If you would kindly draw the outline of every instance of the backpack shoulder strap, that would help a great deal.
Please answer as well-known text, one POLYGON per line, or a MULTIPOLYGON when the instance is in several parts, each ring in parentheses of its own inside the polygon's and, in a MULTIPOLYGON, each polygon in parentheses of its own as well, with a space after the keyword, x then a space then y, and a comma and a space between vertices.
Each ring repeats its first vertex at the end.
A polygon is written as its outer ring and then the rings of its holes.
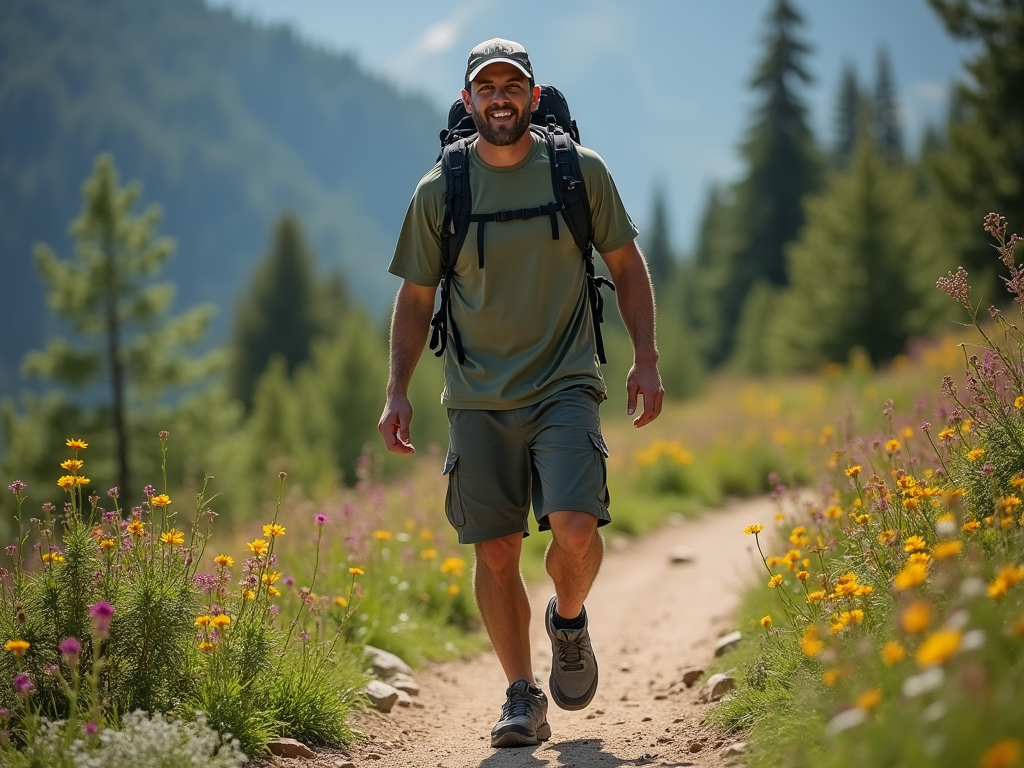
POLYGON ((588 296, 590 302, 598 357, 602 364, 607 363, 600 325, 603 321, 604 298, 601 292, 601 287, 607 287, 614 291, 615 287, 611 280, 596 274, 594 265, 592 220, 589 199, 579 161, 579 154, 572 138, 549 116, 546 128, 542 130, 547 143, 551 169, 553 190, 562 209, 563 218, 584 258, 588 296))
POLYGON ((439 309, 431 320, 432 332, 429 348, 439 357, 445 352, 450 331, 454 341, 459 362, 464 364, 465 356, 460 335, 451 317, 451 282, 457 260, 468 232, 471 201, 469 170, 469 147, 475 137, 461 138, 444 147, 440 158, 442 174, 445 181, 444 212, 440 234, 441 246, 441 297, 439 309))

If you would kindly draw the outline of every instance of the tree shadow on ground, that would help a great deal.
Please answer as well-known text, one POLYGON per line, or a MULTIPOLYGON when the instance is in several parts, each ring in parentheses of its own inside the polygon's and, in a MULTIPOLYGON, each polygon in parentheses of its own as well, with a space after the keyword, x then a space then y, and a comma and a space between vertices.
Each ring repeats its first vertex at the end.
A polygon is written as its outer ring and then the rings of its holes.
POLYGON ((549 768, 556 765, 566 768, 631 768, 635 766, 658 766, 662 768, 680 768, 697 765, 691 762, 659 762, 657 754, 647 753, 635 758, 623 758, 604 750, 603 741, 599 739, 576 739, 562 742, 550 742, 533 748, 509 748, 497 750, 479 763, 478 768, 549 768), (549 752, 557 753, 558 757, 548 756, 549 752))

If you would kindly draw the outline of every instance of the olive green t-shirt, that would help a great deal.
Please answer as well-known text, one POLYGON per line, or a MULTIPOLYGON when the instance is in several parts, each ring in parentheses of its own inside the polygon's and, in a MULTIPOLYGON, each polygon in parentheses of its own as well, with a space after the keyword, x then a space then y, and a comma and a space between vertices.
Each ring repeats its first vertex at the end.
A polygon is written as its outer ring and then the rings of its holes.
MULTIPOLYGON (((460 365, 451 338, 444 358, 445 384, 441 403, 451 408, 502 410, 528 406, 572 385, 589 384, 602 393, 606 391, 597 356, 589 302, 586 290, 584 259, 561 215, 557 214, 559 239, 553 239, 550 216, 504 222, 486 222, 484 232, 484 266, 479 266, 476 224, 472 222, 454 270, 451 289, 452 319, 460 334, 466 358, 460 365)), ((530 155, 513 167, 494 167, 481 162, 474 144, 469 151, 469 166, 473 213, 482 213, 538 207, 555 201, 546 141, 534 134, 530 155)), ((444 211, 445 184, 439 163, 421 179, 410 203, 389 272, 423 286, 437 286, 442 278, 440 230, 444 211)), ((605 254, 631 242, 639 233, 625 210, 608 169, 598 154, 581 146, 578 154, 591 207, 595 250, 605 254)))

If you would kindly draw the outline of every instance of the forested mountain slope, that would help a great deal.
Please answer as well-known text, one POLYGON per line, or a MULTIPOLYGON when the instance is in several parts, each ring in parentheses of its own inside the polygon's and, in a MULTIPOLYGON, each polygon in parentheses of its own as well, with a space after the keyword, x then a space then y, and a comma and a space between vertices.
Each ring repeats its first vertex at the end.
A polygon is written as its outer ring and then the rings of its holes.
POLYGON ((213 339, 220 340, 231 322, 233 300, 246 284, 251 267, 265 251, 275 219, 286 207, 297 213, 324 267, 341 266, 355 294, 378 310, 392 290, 385 267, 415 181, 435 160, 437 131, 443 119, 430 104, 362 71, 352 58, 304 45, 287 29, 258 27, 190 0, 4 0, 0 10, 0 394, 19 387, 17 373, 24 351, 41 346, 53 327, 31 256, 33 243, 45 241, 65 257, 69 252, 68 222, 81 210, 81 187, 99 153, 112 152, 122 179, 143 182, 143 204, 159 202, 165 214, 159 231, 177 240, 177 251, 164 275, 177 283, 179 307, 211 300, 220 307, 213 339))

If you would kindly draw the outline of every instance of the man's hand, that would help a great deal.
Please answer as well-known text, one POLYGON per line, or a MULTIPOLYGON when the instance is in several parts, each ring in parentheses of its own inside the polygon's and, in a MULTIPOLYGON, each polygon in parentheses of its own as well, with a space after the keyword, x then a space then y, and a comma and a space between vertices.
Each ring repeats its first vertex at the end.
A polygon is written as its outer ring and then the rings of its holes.
POLYGON ((656 364, 642 364, 634 362, 627 376, 626 385, 628 398, 627 403, 627 413, 632 416, 636 410, 639 394, 643 399, 643 409, 641 413, 633 422, 635 427, 639 428, 648 424, 660 415, 662 409, 664 397, 664 390, 656 364))
POLYGON ((378 429, 382 435, 388 451, 400 454, 411 454, 416 452, 410 441, 410 424, 413 414, 411 403, 405 394, 396 393, 388 396, 386 403, 378 424, 378 429))

